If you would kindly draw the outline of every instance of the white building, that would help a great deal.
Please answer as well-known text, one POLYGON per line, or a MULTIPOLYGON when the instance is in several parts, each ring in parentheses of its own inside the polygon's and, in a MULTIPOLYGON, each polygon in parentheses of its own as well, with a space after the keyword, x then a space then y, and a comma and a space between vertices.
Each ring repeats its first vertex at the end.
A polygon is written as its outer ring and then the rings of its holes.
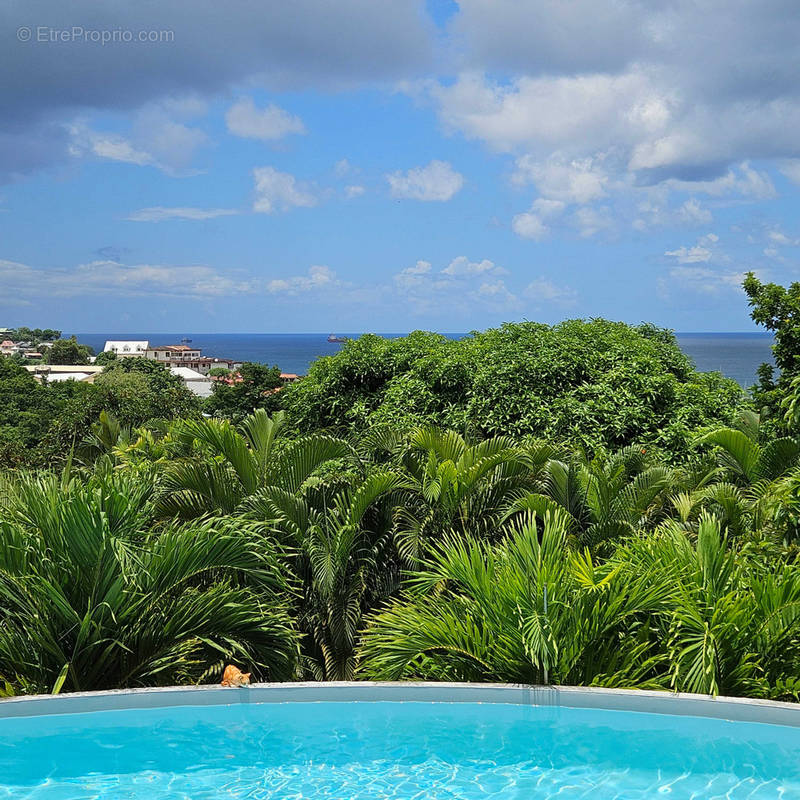
POLYGON ((149 341, 121 340, 108 340, 103 347, 104 352, 114 352, 119 357, 145 357, 149 347, 149 341))
POLYGON ((39 381, 56 382, 71 380, 87 382, 92 383, 97 375, 104 370, 103 366, 85 365, 26 365, 24 369, 33 374, 35 379, 39 381))
POLYGON ((212 393, 213 382, 211 378, 187 367, 181 366, 169 366, 168 368, 171 373, 181 379, 186 387, 196 395, 202 398, 209 397, 212 393))

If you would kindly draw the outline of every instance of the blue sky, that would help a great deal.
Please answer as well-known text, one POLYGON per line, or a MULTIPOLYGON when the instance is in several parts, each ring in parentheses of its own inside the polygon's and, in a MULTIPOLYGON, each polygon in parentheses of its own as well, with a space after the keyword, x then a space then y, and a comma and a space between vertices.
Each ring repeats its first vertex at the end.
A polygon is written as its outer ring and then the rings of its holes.
POLYGON ((190 16, 179 0, 133 4, 12 0, 0 9, 0 160, 0 326, 52 326, 74 331, 315 332, 481 329, 508 320, 601 316, 633 322, 645 320, 680 330, 753 330, 740 284, 744 270, 784 284, 797 279, 800 254, 800 8, 793 0, 760 3, 620 0, 430 0, 426 3, 391 0, 298 0, 293 4, 197 1, 190 16), (97 41, 106 32, 160 35, 157 42, 97 41))

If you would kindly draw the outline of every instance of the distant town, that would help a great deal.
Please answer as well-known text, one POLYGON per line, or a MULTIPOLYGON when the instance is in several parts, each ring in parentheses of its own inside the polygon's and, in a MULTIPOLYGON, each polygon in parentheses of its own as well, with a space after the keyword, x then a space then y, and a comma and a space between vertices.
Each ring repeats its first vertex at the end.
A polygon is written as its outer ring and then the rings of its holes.
MULTIPOLYGON (((184 340, 180 343, 152 346, 148 340, 107 340, 100 354, 95 355, 87 346, 78 344, 74 339, 61 339, 61 331, 52 329, 0 328, 0 356, 11 357, 23 362, 25 369, 41 382, 75 381, 92 383, 108 364, 118 359, 141 358, 157 362, 181 380, 191 392, 201 398, 211 397, 215 381, 232 385, 241 381, 240 370, 245 362, 237 360, 203 354, 200 348, 191 346, 191 340, 184 340), (67 350, 66 357, 51 357, 62 349, 67 350), (75 352, 76 357, 70 357, 69 349, 75 352)), ((303 377, 297 374, 281 372, 280 377, 283 384, 293 383, 303 377)), ((270 391, 279 391, 280 387, 270 391)))

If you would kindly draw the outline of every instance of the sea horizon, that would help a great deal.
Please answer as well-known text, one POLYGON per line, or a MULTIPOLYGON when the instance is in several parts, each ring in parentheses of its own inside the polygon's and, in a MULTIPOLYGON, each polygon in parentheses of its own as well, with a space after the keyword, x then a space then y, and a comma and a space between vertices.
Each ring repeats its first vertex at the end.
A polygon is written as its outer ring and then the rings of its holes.
MULTIPOLYGON (((282 371, 304 375, 312 362, 318 358, 335 354, 341 350, 342 343, 327 341, 328 333, 227 333, 156 332, 124 333, 80 333, 64 332, 63 336, 75 336, 80 343, 89 345, 97 352, 101 351, 106 341, 115 339, 148 340, 153 345, 175 344, 188 338, 208 356, 277 365, 282 371)), ((773 363, 771 348, 774 338, 771 333, 759 331, 674 331, 680 347, 693 361, 699 371, 717 371, 735 380, 746 389, 756 382, 756 372, 761 363, 773 363)), ((380 336, 391 338, 405 336, 408 332, 373 332, 380 336)), ((456 339, 468 336, 470 332, 441 332, 446 337, 456 339)), ((339 332, 336 336, 356 338, 365 332, 339 332)))

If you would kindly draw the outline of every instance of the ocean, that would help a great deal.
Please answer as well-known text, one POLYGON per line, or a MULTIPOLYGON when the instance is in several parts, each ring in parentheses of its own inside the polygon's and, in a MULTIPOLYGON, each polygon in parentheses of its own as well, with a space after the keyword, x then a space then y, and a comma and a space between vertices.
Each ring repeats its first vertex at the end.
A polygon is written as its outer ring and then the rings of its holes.
MULTIPOLYGON (((305 374, 315 358, 334 354, 342 348, 341 344, 328 342, 326 334, 150 334, 82 334, 76 334, 79 342, 91 346, 97 352, 102 351, 105 341, 113 339, 148 340, 151 345, 175 344, 186 337, 206 355, 278 365, 283 372, 305 374)), ((755 382, 757 369, 762 362, 773 363, 771 349, 773 338, 770 333, 676 333, 679 345, 701 371, 719 371, 747 388, 755 382)), ((453 338, 459 338, 464 334, 447 334, 453 338)), ((340 334, 354 338, 358 333, 340 334)), ((382 334, 392 338, 403 334, 382 334)))

